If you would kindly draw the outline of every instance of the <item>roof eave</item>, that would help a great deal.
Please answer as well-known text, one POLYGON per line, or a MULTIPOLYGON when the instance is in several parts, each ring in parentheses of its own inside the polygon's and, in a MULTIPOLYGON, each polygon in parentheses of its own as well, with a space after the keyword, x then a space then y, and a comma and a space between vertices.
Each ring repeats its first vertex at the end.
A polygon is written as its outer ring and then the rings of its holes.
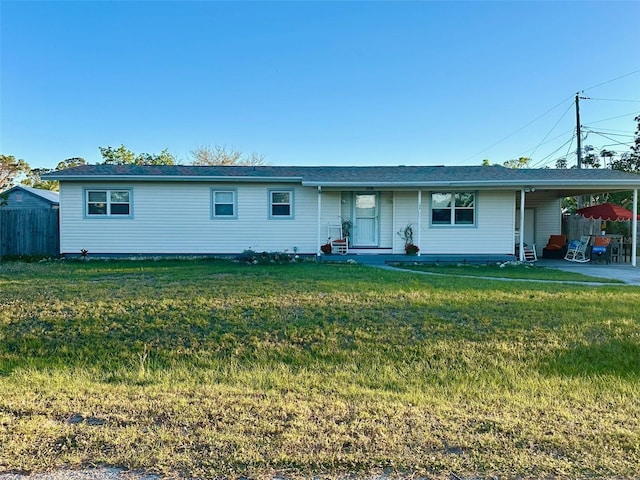
POLYGON ((302 179, 299 177, 263 177, 241 176, 209 176, 155 175, 56 175, 53 173, 42 177, 42 179, 64 181, 104 181, 108 182, 119 181, 141 181, 164 182, 168 181, 177 182, 220 182, 231 181, 235 182, 262 183, 274 182, 285 183, 300 183, 302 179))
POLYGON ((628 189, 640 188, 640 178, 638 182, 631 183, 627 180, 598 180, 586 181, 582 180, 568 181, 564 180, 540 181, 521 180, 515 181, 450 181, 428 182, 332 182, 310 181, 302 182, 302 186, 336 188, 364 188, 368 187, 379 188, 440 188, 444 187, 455 188, 525 188, 529 187, 553 189, 560 189, 568 187, 601 187, 630 188, 628 189))

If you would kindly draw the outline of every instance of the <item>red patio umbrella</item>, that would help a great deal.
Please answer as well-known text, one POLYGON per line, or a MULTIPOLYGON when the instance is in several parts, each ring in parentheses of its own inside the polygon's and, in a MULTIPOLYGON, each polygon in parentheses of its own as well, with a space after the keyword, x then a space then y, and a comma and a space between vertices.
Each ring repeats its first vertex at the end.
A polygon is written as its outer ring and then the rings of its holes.
MULTIPOLYGON (((576 213, 588 219, 607 221, 628 221, 633 219, 633 212, 615 204, 608 203, 596 205, 582 208, 576 211, 576 213)), ((640 221, 640 214, 637 216, 640 221)))

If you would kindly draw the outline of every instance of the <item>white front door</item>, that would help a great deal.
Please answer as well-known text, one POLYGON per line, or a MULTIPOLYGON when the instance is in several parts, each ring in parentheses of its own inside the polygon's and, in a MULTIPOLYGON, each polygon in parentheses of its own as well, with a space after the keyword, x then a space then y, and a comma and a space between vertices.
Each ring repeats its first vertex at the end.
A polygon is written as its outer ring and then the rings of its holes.
POLYGON ((354 200, 354 228, 352 241, 354 247, 378 247, 378 196, 374 193, 356 193, 354 200))

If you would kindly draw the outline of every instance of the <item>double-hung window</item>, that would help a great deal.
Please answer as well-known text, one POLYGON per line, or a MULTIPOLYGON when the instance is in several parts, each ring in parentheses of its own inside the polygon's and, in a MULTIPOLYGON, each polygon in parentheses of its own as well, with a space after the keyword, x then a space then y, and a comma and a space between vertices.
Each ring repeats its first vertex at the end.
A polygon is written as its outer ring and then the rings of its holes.
POLYGON ((476 192, 435 192, 431 194, 431 225, 436 226, 472 226, 476 224, 476 192))
POLYGON ((277 190, 269 190, 269 218, 294 218, 294 190, 277 190))
POLYGON ((214 189, 212 192, 212 218, 217 219, 237 219, 237 193, 235 189, 214 189))
POLYGON ((128 217, 132 215, 131 189, 92 189, 85 191, 86 199, 86 216, 91 217, 128 217))

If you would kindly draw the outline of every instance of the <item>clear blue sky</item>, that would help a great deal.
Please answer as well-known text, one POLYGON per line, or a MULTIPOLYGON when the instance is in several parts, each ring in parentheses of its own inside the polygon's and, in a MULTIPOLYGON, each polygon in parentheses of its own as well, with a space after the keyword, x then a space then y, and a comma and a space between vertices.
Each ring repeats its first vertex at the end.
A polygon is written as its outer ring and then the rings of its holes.
POLYGON ((593 131, 584 143, 624 151, 635 129, 633 117, 640 112, 640 1, 629 2, 302 2, 10 1, 0 1, 1 26, 0 152, 22 158, 35 167, 52 167, 65 158, 82 157, 92 164, 101 160, 98 147, 125 145, 135 152, 159 153, 165 147, 185 164, 191 150, 202 145, 218 145, 263 154, 271 165, 479 165, 484 157, 495 163, 522 156, 533 156, 534 165, 548 164, 576 147, 568 143, 576 123, 572 96, 580 90, 595 100, 581 100, 582 123, 593 131))

